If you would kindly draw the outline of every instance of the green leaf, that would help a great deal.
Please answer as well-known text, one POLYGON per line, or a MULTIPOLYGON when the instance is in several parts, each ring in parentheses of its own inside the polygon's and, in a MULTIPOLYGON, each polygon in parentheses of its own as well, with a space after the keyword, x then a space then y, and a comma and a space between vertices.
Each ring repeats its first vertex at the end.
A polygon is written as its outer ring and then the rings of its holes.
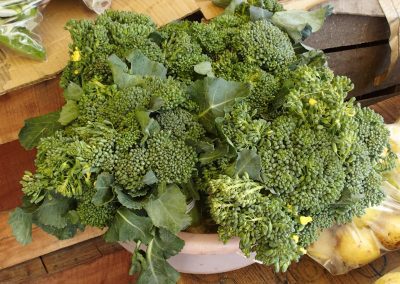
POLYGON ((60 112, 54 112, 45 115, 25 120, 25 124, 23 128, 19 131, 19 139, 20 143, 24 148, 28 150, 32 149, 37 146, 41 138, 47 137, 52 135, 58 130, 62 128, 62 125, 58 121, 60 116, 60 112))
POLYGON ((200 154, 199 158, 199 162, 203 165, 209 164, 210 163, 222 157, 223 157, 229 153, 229 146, 227 145, 220 145, 220 146, 215 149, 214 149, 211 151, 200 154))
POLYGON ((250 17, 251 21, 256 21, 260 20, 269 19, 272 17, 273 13, 265 9, 258 7, 254 6, 250 6, 249 9, 250 17))
POLYGON ((299 42, 306 39, 311 33, 319 30, 322 26, 326 18, 326 17, 330 15, 332 11, 332 7, 328 5, 319 9, 311 11, 293 10, 277 12, 271 17, 271 21, 277 26, 288 33, 288 34, 295 42, 299 42))
POLYGON ((231 0, 212 0, 212 3, 217 6, 224 8, 228 6, 231 2, 231 0))
POLYGON ((75 224, 69 223, 63 228, 57 228, 55 227, 42 224, 33 220, 35 225, 39 226, 43 231, 56 237, 60 240, 64 240, 69 239, 75 236, 78 230, 83 231, 85 227, 85 226, 79 223, 75 224))
POLYGON ((151 219, 147 217, 138 216, 130 210, 126 208, 121 208, 117 210, 117 211, 113 222, 109 228, 105 235, 105 239, 107 242, 128 241, 137 241, 139 240, 146 244, 148 244, 152 238, 151 232, 153 225, 151 219))
POLYGON ((63 94, 66 100, 68 100, 79 101, 83 94, 83 89, 77 84, 73 82, 70 82, 67 88, 64 92, 63 94))
POLYGON ((129 209, 132 209, 139 210, 143 208, 143 203, 138 201, 135 201, 132 197, 127 194, 124 193, 120 188, 116 187, 114 189, 117 194, 117 198, 120 203, 125 207, 129 209))
POLYGON ((22 209, 18 207, 14 210, 14 211, 10 213, 8 221, 12 229, 13 234, 18 242, 24 245, 29 244, 32 240, 32 215, 31 213, 27 213, 22 209))
POLYGON ((163 78, 166 78, 167 71, 166 67, 162 64, 158 62, 153 61, 148 58, 139 50, 134 50, 126 57, 127 59, 131 64, 130 73, 135 75, 152 76, 163 78))
MULTIPOLYGON (((231 0, 229 4, 226 7, 224 11, 224 14, 231 14, 231 15, 235 14, 236 9, 242 4, 245 3, 247 3, 247 0, 231 0)), ((223 0, 221 1, 217 1, 220 2, 220 5, 216 4, 217 6, 224 5, 228 2, 223 0)))
POLYGON ((155 226, 164 228, 169 230, 174 233, 178 232, 189 225, 190 225, 190 217, 186 213, 186 200, 185 196, 176 185, 171 185, 164 191, 155 199, 150 199, 145 206, 146 211, 153 222, 155 226))
POLYGON ((198 116, 201 123, 205 126, 207 130, 212 131, 214 128, 215 118, 224 116, 225 112, 234 105, 237 99, 247 97, 250 93, 250 85, 246 83, 233 82, 218 78, 207 77, 202 80, 198 80, 189 87, 188 91, 192 99, 199 104, 200 112, 198 116))
POLYGON ((255 150, 243 149, 238 155, 238 156, 235 167, 235 174, 239 176, 241 176, 245 173, 247 173, 251 179, 260 181, 261 179, 260 175, 261 173, 261 159, 260 157, 255 150))
POLYGON ((176 236, 166 230, 160 229, 155 238, 151 240, 147 248, 146 255, 146 264, 142 266, 142 272, 138 279, 138 284, 157 283, 175 284, 179 278, 179 273, 165 260, 168 258, 180 252, 184 245, 184 242, 176 236))
POLYGON ((214 77, 214 74, 212 68, 211 62, 207 61, 199 63, 198 64, 194 66, 194 71, 198 74, 202 75, 206 75, 209 77, 214 77))
POLYGON ((74 120, 79 116, 79 111, 77 103, 73 100, 67 100, 66 104, 62 107, 62 108, 58 122, 60 122, 61 125, 65 126, 67 125, 74 120))
POLYGON ((97 190, 92 199, 92 203, 97 206, 101 206, 110 202, 114 199, 114 195, 111 186, 112 185, 114 181, 114 177, 110 173, 104 172, 98 175, 95 185, 96 190, 97 190))
POLYGON ((145 175, 143 178, 142 182, 147 185, 152 185, 158 182, 158 179, 155 174, 152 170, 149 170, 145 175))
POLYGON ((128 73, 129 71, 128 67, 119 57, 114 54, 111 54, 113 55, 109 56, 108 61, 113 77, 114 82, 118 87, 122 89, 125 88, 138 85, 139 83, 143 81, 143 80, 141 76, 133 75, 128 73))
POLYGON ((38 209, 35 214, 38 222, 44 225, 52 226, 56 228, 63 228, 67 226, 69 220, 68 216, 68 212, 72 204, 72 199, 70 199, 60 195, 56 195, 52 196, 47 196, 43 203, 38 209))
POLYGON ((156 120, 150 117, 150 113, 148 111, 138 110, 137 110, 135 114, 138 121, 141 127, 144 137, 142 142, 144 142, 147 138, 152 136, 160 131, 160 126, 156 120))

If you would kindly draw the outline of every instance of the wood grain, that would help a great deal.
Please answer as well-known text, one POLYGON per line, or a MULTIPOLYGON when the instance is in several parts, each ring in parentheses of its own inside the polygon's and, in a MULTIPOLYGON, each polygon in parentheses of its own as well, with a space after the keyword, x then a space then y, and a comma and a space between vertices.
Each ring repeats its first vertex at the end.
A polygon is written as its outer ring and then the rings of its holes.
POLYGON ((31 260, 10 268, 2 270, 0 270, 0 283, 15 283, 13 284, 25 282, 29 279, 33 279, 47 274, 46 270, 40 258, 36 258, 31 260))
POLYGON ((305 40, 304 44, 320 49, 328 49, 340 47, 345 47, 380 41, 389 39, 390 33, 388 24, 385 18, 381 17, 371 17, 352 15, 335 14, 327 18, 326 22, 320 30, 312 34, 309 38, 305 40))
POLYGON ((34 161, 36 153, 36 150, 27 151, 21 147, 18 141, 12 141, 14 142, 7 143, 0 146, 0 212, 12 209, 19 204, 22 197, 21 187, 19 182, 25 170, 26 171, 34 171, 34 161))
POLYGON ((38 227, 34 226, 32 230, 32 242, 29 244, 24 246, 18 243, 13 236, 11 228, 7 223, 9 214, 9 212, 0 212, 0 269, 6 268, 43 255, 84 241, 104 234, 102 230, 95 228, 88 228, 83 232, 79 232, 74 238, 61 241, 45 232, 38 227))
POLYGON ((0 144, 12 141, 18 137, 18 133, 20 129, 24 124, 24 120, 59 109, 64 104, 64 100, 61 94, 62 92, 59 86, 59 79, 53 79, 34 86, 6 94, 7 95, 0 96, 0 144))
POLYGON ((344 75, 350 78, 354 84, 356 88, 348 95, 353 96, 358 96, 369 93, 395 85, 399 84, 400 80, 400 62, 394 71, 381 85, 377 86, 374 85, 374 79, 377 75, 382 74, 389 64, 390 54, 390 48, 388 44, 379 44, 381 45, 374 46, 327 53, 329 67, 334 71, 336 75, 344 75))

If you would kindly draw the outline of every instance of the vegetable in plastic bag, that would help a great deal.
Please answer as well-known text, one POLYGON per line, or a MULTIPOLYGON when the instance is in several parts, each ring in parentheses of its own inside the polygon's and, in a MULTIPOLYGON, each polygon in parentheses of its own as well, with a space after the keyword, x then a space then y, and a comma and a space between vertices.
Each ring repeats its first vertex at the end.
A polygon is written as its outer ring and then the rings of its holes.
POLYGON ((42 46, 40 38, 35 34, 32 31, 42 19, 42 15, 39 11, 39 6, 43 4, 46 1, 32 0, 8 0, 0 2, 0 45, 6 46, 10 49, 30 58, 37 60, 45 60, 46 54, 44 47, 42 46))
POLYGON ((111 4, 112 0, 83 0, 87 7, 92 10, 98 14, 100 14, 102 13, 111 6, 111 4))

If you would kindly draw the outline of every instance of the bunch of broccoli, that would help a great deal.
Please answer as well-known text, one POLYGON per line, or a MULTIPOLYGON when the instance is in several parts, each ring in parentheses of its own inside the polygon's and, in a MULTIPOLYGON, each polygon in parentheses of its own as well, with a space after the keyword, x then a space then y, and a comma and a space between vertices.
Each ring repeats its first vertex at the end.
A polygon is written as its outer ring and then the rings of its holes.
POLYGON ((303 255, 322 229, 351 221, 354 216, 362 215, 365 209, 380 203, 384 197, 380 187, 383 172, 392 168, 395 159, 388 142, 389 135, 382 118, 371 110, 345 99, 353 87, 349 79, 334 75, 319 52, 301 50, 290 32, 275 25, 273 19, 286 14, 275 0, 244 2, 208 23, 181 21, 158 28, 147 16, 124 12, 109 11, 94 20, 70 21, 67 25, 73 41, 70 47, 71 59, 63 73, 61 81, 66 102, 61 111, 27 121, 20 134, 21 143, 29 149, 37 145, 36 173, 26 172, 22 180, 24 204, 9 217, 17 239, 25 244, 30 241, 31 224, 35 223, 61 239, 71 237, 86 226, 109 228, 104 238, 108 241, 136 241, 137 247, 132 258, 131 273, 140 272, 139 283, 174 283, 179 275, 165 260, 179 252, 184 243, 175 235, 189 226, 191 221, 186 203, 201 199, 218 229, 219 237, 225 241, 235 236, 240 236, 240 248, 247 255, 255 251, 257 259, 282 271, 303 255), (141 243, 148 246, 147 254, 140 249, 141 243))

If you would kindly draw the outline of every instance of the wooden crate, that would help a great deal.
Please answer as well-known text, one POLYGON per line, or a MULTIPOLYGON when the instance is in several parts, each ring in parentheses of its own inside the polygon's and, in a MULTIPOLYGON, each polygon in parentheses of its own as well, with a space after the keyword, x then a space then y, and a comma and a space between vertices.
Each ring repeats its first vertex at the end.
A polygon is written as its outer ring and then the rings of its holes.
MULTIPOLYGON (((400 67, 380 86, 373 86, 374 78, 385 70, 389 61, 390 51, 388 44, 389 28, 384 18, 346 15, 335 15, 329 18, 323 29, 307 40, 306 44, 322 49, 328 54, 330 67, 338 74, 349 76, 355 84, 356 88, 350 95, 355 96, 366 105, 400 94, 400 67)), ((0 211, 10 210, 19 204, 22 195, 19 182, 24 170, 33 170, 35 151, 25 151, 16 139, 25 119, 59 109, 64 103, 59 86, 59 77, 18 91, 16 91, 0 96, 0 211)), ((0 271, 0 283, 19 282, 42 283, 50 281, 54 283, 65 283, 66 279, 78 283, 127 283, 134 279, 127 276, 130 254, 118 248, 105 249, 105 245, 101 246, 106 252, 99 248, 99 243, 96 239, 79 245, 43 256, 47 251, 34 255, 35 258, 21 264, 0 271)), ((204 277, 184 275, 180 283, 220 282, 227 283, 261 283, 285 281, 289 283, 371 283, 376 274, 369 280, 351 273, 349 277, 332 277, 318 266, 306 259, 289 270, 288 274, 274 274, 270 268, 256 265, 235 272, 204 277), (314 272, 321 276, 311 281, 314 272)), ((392 122, 400 116, 400 98, 396 97, 374 105, 374 109, 383 114, 387 122, 392 122)), ((2 249, 5 244, 0 237, 0 258, 7 257, 2 249)), ((368 266, 360 270, 364 273, 374 271, 368 266)), ((21 246, 15 253, 26 253, 21 246)), ((399 261, 399 254, 395 253, 393 259, 399 261)), ((0 223, 0 228, 6 226, 5 222, 0 223)))

